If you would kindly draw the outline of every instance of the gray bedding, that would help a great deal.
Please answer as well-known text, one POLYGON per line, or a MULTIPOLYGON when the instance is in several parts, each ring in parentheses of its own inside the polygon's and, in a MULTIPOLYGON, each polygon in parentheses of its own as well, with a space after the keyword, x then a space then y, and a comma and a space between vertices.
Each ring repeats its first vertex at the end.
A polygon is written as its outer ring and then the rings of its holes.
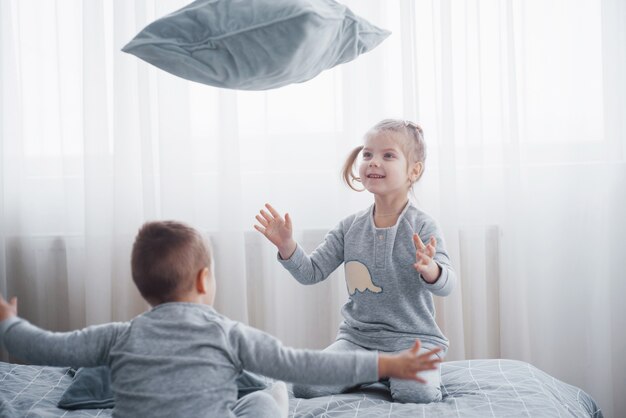
MULTIPOLYGON (((355 392, 307 400, 294 398, 290 399, 290 417, 355 417, 359 418, 372 417, 589 417, 602 418, 602 412, 591 397, 580 389, 560 381, 527 363, 510 360, 490 359, 446 362, 442 364, 443 402, 423 405, 393 403, 381 384, 371 385, 355 392)), ((0 417, 110 417, 111 409, 101 409, 66 411, 55 406, 72 379, 68 369, 0 363, 0 417)))

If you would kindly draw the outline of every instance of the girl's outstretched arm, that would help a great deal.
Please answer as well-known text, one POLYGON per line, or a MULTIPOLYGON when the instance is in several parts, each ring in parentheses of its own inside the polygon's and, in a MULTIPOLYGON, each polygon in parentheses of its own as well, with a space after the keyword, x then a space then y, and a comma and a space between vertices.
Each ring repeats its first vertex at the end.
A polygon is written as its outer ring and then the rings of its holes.
POLYGON ((260 225, 253 226, 278 248, 279 254, 278 258, 280 262, 292 275, 298 281, 303 284, 314 284, 324 280, 343 262, 344 251, 343 242, 343 225, 341 224, 327 234, 324 241, 308 256, 292 237, 292 223, 289 214, 285 214, 284 219, 271 205, 266 204, 266 210, 262 209, 256 219, 260 225))

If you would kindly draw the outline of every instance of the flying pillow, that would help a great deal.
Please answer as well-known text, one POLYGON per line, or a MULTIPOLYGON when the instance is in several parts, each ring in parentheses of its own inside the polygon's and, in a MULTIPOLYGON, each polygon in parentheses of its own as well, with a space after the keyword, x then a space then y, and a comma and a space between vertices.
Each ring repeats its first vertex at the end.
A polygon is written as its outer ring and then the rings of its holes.
POLYGON ((391 33, 373 25, 334 0, 197 0, 183 8, 151 23, 136 35, 122 50, 177 76, 190 80, 218 87, 245 90, 264 90, 306 81, 316 76, 322 71, 352 60, 380 44, 391 33))

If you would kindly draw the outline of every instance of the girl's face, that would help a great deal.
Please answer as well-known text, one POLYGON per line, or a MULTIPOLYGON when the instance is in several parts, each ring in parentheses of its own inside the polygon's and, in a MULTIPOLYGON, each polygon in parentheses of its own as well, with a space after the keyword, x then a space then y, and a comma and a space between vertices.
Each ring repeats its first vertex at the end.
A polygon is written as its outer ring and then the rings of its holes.
POLYGON ((393 132, 375 133, 367 138, 362 151, 362 158, 359 168, 359 176, 365 189, 376 195, 385 196, 396 194, 405 195, 407 194, 411 184, 409 174, 409 165, 404 153, 400 145, 400 134, 393 132))

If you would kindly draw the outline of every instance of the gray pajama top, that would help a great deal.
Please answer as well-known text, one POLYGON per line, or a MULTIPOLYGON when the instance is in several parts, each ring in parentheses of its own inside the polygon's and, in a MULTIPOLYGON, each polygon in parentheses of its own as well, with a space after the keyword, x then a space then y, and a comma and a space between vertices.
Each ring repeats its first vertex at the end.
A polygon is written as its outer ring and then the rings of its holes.
POLYGON ((374 205, 365 210, 347 217, 326 235, 325 240, 308 256, 299 245, 289 260, 278 259, 297 281, 304 284, 314 284, 324 280, 343 262, 349 299, 342 309, 343 320, 337 338, 345 339, 366 348, 384 351, 396 351, 408 348, 416 338, 428 343, 448 348, 448 341, 435 322, 435 310, 432 295, 445 296, 451 293, 456 283, 456 276, 445 248, 442 232, 433 218, 409 202, 393 227, 377 228, 373 221, 374 205), (416 248, 412 237, 416 231, 426 245, 432 235, 438 240, 434 260, 441 268, 441 275, 434 284, 426 283, 413 266, 416 260, 416 248))
POLYGON ((237 400, 236 378, 243 369, 285 381, 313 384, 356 384, 378 380, 378 354, 374 352, 323 353, 319 351, 294 349, 283 346, 280 341, 268 334, 224 317, 208 305, 175 302, 159 305, 127 322, 91 326, 78 331, 61 333, 45 331, 18 317, 14 317, 0 322, 0 339, 11 354, 32 364, 75 367, 107 365, 111 368, 111 382, 115 400, 114 417, 234 417, 231 411, 237 400))

